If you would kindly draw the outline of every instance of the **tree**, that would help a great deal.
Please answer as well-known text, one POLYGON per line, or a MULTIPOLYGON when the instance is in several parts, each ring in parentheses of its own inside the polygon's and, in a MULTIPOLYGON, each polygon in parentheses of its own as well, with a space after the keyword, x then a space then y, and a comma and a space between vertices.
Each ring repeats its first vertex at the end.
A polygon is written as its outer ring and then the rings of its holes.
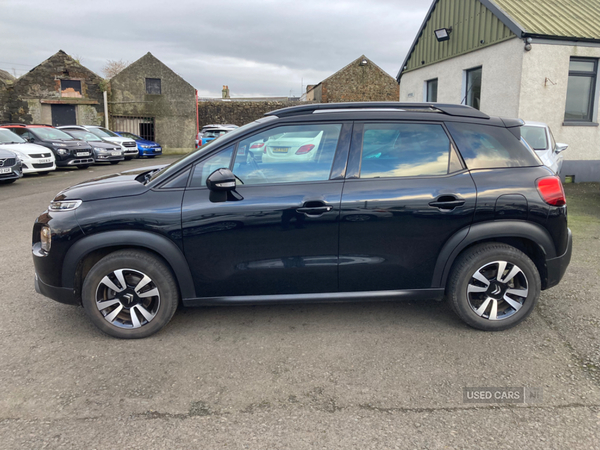
POLYGON ((111 78, 118 74, 121 71, 130 64, 128 61, 118 60, 107 60, 106 64, 105 64, 101 70, 107 78, 111 78))

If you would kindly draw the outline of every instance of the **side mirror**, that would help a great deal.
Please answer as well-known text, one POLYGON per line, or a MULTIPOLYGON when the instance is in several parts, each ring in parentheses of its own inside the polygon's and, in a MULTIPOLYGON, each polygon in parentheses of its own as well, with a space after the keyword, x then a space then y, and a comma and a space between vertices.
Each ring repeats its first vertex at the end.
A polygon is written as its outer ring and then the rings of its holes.
POLYGON ((209 198, 211 202, 217 202, 236 201, 243 200, 243 197, 235 191, 236 187, 236 177, 228 168, 220 168, 210 174, 206 181, 206 184, 210 192, 209 198))
POLYGON ((568 144, 558 143, 557 142, 555 152, 558 154, 564 151, 568 148, 568 144))
POLYGON ((34 141, 34 138, 30 137, 31 138, 26 138, 25 141, 29 143, 34 143, 35 139, 34 141))
POLYGON ((231 191, 235 190, 236 186, 236 179, 233 173, 229 169, 225 168, 220 168, 211 173, 207 179, 206 184, 209 190, 216 192, 231 191))

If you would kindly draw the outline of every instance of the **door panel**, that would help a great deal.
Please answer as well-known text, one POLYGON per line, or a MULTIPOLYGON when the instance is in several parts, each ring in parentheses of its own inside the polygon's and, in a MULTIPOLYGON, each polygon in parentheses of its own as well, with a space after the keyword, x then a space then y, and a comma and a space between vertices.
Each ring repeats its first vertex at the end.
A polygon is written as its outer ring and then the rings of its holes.
POLYGON ((326 181, 314 183, 246 186, 238 186, 237 191, 244 200, 210 203, 208 189, 188 189, 184 196, 182 213, 184 248, 195 282, 197 295, 203 297, 335 292, 338 287, 338 222, 343 181, 326 181), (330 205, 329 211, 315 209, 330 205), (298 208, 308 208, 307 212, 298 212, 298 208))
POLYGON ((72 125, 76 124, 76 116, 75 105, 51 105, 52 117, 52 125, 55 127, 67 125, 72 125))
POLYGON ((430 288, 437 255, 448 238, 457 231, 471 223, 474 212, 476 196, 474 182, 467 171, 451 176, 436 178, 348 180, 344 188, 340 221, 340 291, 361 291, 430 288), (452 195, 465 202, 461 205, 448 209, 428 205, 437 200, 448 200, 452 195))

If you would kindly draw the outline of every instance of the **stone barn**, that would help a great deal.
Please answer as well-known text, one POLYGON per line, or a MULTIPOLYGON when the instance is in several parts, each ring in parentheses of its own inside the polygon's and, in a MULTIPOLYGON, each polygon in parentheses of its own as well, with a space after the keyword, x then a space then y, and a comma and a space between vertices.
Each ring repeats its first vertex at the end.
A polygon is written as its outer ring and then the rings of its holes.
POLYGON ((110 129, 116 131, 126 131, 161 144, 166 153, 188 151, 194 148, 197 126, 196 89, 149 52, 141 58, 134 62, 110 79, 109 110, 110 129))

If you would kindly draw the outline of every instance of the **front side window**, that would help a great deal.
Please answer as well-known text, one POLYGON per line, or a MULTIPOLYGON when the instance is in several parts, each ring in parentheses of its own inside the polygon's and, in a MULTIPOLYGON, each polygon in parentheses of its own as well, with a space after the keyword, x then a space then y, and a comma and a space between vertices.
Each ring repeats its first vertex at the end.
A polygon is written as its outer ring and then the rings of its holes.
MULTIPOLYGON (((404 123, 398 124, 383 123, 379 124, 364 124, 360 178, 375 178, 448 175, 451 162, 451 146, 450 141, 443 127, 437 124, 416 124, 404 123)), ((454 167, 449 171, 454 171, 454 167)))
POLYGON ((329 179, 333 161, 342 126, 341 124, 312 124, 310 125, 294 125, 277 127, 252 136, 243 140, 238 144, 234 166, 234 174, 246 185, 273 183, 281 183, 315 181, 324 181, 329 179))
POLYGON ((222 168, 229 168, 234 148, 234 146, 231 146, 202 161, 195 166, 190 187, 206 187, 206 181, 209 175, 216 170, 222 168))
POLYGON ((155 78, 146 78, 146 92, 147 94, 156 95, 160 95, 161 93, 161 79, 155 78))
POLYGON ((565 122, 573 121, 586 122, 592 122, 593 118, 594 99, 594 95, 596 87, 597 67, 597 59, 575 58, 571 58, 569 66, 569 72, 565 113, 564 118, 565 122))
POLYGON ((463 103, 469 106, 471 106, 479 110, 480 109, 481 97, 482 75, 482 66, 477 68, 471 69, 466 71, 466 81, 465 94, 463 103))
POLYGON ((438 94, 438 79, 436 78, 437 79, 428 80, 426 83, 426 89, 427 87, 426 96, 426 102, 437 102, 438 94))

